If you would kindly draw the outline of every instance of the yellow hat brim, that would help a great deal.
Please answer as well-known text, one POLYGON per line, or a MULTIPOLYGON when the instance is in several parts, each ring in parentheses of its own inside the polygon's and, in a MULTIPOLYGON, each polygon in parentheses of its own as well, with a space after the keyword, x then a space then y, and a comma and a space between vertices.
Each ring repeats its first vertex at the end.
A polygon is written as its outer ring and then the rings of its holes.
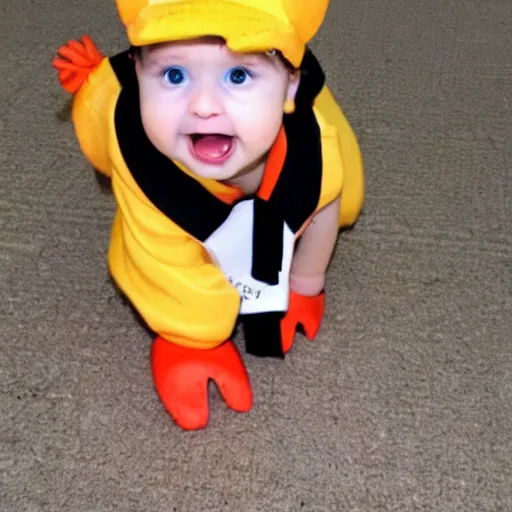
POLYGON ((301 40, 291 25, 264 12, 234 3, 205 0, 186 1, 148 5, 142 9, 136 19, 127 26, 128 37, 132 45, 141 46, 170 41, 194 39, 206 36, 218 36, 223 38, 230 49, 237 52, 258 52, 273 49, 279 50, 294 67, 299 67, 305 53, 305 42, 301 40))

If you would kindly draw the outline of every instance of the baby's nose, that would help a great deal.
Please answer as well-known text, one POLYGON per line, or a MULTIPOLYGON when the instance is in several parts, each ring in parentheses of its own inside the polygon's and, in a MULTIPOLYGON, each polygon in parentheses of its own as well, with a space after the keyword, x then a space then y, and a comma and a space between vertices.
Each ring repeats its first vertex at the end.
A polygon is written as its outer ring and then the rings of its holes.
POLYGON ((224 112, 224 107, 220 92, 210 85, 205 85, 200 87, 195 91, 190 100, 189 109, 190 114, 198 117, 207 119, 213 116, 219 115, 224 112))

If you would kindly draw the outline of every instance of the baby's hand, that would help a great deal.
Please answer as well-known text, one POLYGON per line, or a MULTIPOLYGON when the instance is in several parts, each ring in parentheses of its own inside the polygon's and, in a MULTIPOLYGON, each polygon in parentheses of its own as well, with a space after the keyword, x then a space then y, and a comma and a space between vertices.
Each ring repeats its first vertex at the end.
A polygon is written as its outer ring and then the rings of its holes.
POLYGON ((281 321, 281 336, 283 352, 286 354, 292 347, 296 331, 299 324, 303 327, 307 338, 312 341, 319 331, 323 316, 324 310, 325 296, 323 291, 315 296, 307 296, 291 291, 288 310, 285 316, 281 321))
POLYGON ((290 277, 290 287, 291 291, 304 296, 312 297, 317 295, 323 291, 325 284, 325 273, 319 273, 321 274, 309 275, 300 275, 292 274, 290 277))

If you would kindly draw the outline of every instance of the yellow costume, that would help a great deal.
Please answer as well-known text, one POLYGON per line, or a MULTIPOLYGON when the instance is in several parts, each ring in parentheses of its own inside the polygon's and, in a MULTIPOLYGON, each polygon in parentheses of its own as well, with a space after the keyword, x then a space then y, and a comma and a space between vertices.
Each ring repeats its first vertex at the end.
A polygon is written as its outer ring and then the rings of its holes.
MULTIPOLYGON (((159 158, 152 149, 142 150, 139 158, 133 149, 140 137, 133 126, 138 126, 135 77, 128 54, 101 59, 95 54, 94 69, 89 69, 74 89, 73 120, 80 145, 87 158, 95 168, 111 178, 117 206, 109 253, 109 266, 114 279, 152 329, 162 338, 176 345, 208 351, 223 344, 231 335, 240 310, 240 293, 214 261, 205 243, 207 236, 198 235, 207 228, 188 229, 187 221, 175 221, 173 206, 158 187, 163 185, 150 180, 160 180, 154 168, 144 171, 143 165, 156 167, 159 158), (138 175, 127 160, 141 166, 138 175), (133 112, 129 115, 124 105, 133 105, 133 112)), ((306 45, 320 27, 329 0, 117 0, 118 9, 132 44, 138 46, 173 40, 191 39, 205 35, 222 36, 232 51, 252 52, 276 49, 295 67, 304 66, 306 45)), ((364 190, 363 171, 360 152, 353 131, 323 80, 323 76, 313 76, 317 81, 314 97, 298 97, 298 111, 314 113, 309 122, 318 127, 320 144, 317 196, 306 197, 314 201, 313 208, 297 217, 300 221, 293 230, 293 236, 298 237, 314 214, 341 195, 340 226, 350 226, 356 221, 362 205, 364 190)), ((212 203, 220 212, 229 210, 243 199, 239 189, 211 180, 199 178, 177 163, 169 162, 169 172, 180 172, 179 183, 186 183, 187 189, 212 198, 212 203)), ((272 149, 258 196, 267 202, 274 193, 287 159, 294 146, 284 125, 272 149)), ((61 81, 63 85, 77 79, 78 71, 61 65, 61 81)), ((92 57, 91 47, 87 42, 79 55, 92 57)), ((293 126, 295 117, 289 116, 288 126, 293 126)), ((306 52, 306 57, 315 64, 314 57, 306 52)), ((293 189, 293 179, 287 182, 293 189)))
MULTIPOLYGON (((115 279, 153 330, 165 338, 184 345, 208 348, 220 344, 230 336, 238 315, 240 297, 218 268, 213 265, 202 245, 158 210, 144 195, 134 180, 121 155, 114 125, 114 113, 121 88, 109 60, 105 60, 89 77, 76 96, 73 108, 73 119, 82 149, 93 166, 112 178, 112 184, 118 206, 113 231, 109 259, 110 268, 115 279)), ((348 226, 354 222, 359 212, 363 195, 363 180, 361 160, 354 134, 328 89, 324 86, 314 105, 314 110, 321 129, 323 166, 322 193, 317 209, 320 209, 342 193, 340 226, 348 226)), ((218 182, 196 178, 210 191, 219 197, 232 201, 241 197, 238 190, 218 182)))

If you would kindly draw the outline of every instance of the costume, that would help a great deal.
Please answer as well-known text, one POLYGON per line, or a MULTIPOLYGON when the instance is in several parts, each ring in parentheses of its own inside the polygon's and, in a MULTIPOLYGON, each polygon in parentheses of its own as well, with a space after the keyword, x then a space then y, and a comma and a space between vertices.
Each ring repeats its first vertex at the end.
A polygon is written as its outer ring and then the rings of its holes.
POLYGON ((158 336, 152 348, 152 365, 156 389, 172 417, 184 428, 199 428, 207 424, 206 383, 213 378, 229 406, 242 412, 250 409, 252 397, 248 377, 237 351, 229 339, 239 317, 244 325, 247 351, 256 355, 281 357, 290 348, 298 322, 303 324, 309 338, 316 336, 323 313, 324 296, 305 298, 289 292, 288 277, 295 242, 315 213, 341 195, 340 227, 354 224, 363 200, 363 170, 355 136, 327 87, 319 64, 305 46, 321 24, 329 0, 315 2, 291 0, 117 0, 118 8, 132 45, 145 45, 163 41, 189 39, 206 34, 222 36, 233 51, 255 52, 275 48, 303 72, 294 112, 284 116, 283 126, 269 156, 260 188, 254 197, 245 198, 239 189, 211 180, 201 179, 157 151, 145 135, 140 115, 137 79, 129 52, 105 59, 86 36, 81 43, 71 42, 58 52, 68 60, 55 59, 62 85, 74 94, 73 119, 81 148, 94 167, 110 177, 117 204, 108 261, 114 279, 158 336))

